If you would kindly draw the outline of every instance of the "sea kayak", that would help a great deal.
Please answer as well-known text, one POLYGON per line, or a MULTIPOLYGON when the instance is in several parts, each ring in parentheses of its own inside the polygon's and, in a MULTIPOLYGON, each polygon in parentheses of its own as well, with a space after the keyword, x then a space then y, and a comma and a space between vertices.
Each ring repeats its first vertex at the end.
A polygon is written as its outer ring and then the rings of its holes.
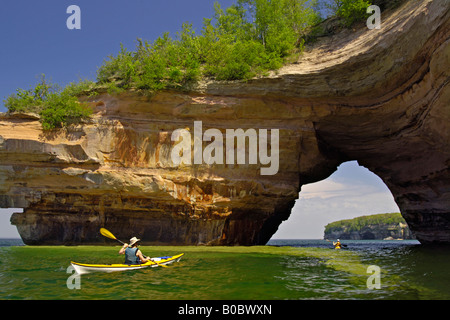
POLYGON ((88 264, 73 262, 72 260, 71 264, 75 270, 78 274, 82 274, 94 272, 112 272, 141 269, 149 267, 157 267, 160 265, 165 265, 173 263, 179 261, 184 254, 184 253, 172 256, 168 256, 153 258, 149 261, 145 263, 136 265, 120 264, 88 264))

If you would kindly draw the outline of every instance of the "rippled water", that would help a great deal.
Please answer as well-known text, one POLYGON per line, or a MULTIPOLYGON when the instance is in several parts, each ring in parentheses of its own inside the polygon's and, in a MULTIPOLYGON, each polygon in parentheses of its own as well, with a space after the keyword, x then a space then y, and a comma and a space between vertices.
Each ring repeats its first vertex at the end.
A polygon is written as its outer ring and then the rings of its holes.
POLYGON ((124 257, 117 254, 119 247, 35 247, 11 245, 0 240, 0 299, 90 299, 213 300, 236 300, 323 299, 450 299, 450 247, 423 247, 412 241, 347 241, 347 250, 333 250, 327 242, 320 240, 283 240, 271 241, 268 246, 238 247, 140 247, 144 254, 152 256, 170 255, 185 252, 183 259, 167 268, 155 268, 113 273, 94 273, 81 276, 80 289, 70 290, 67 285, 68 278, 74 274, 66 272, 71 260, 88 263, 121 263, 124 257), (368 289, 367 280, 373 273, 366 273, 369 265, 377 265, 380 269, 381 289, 368 289))

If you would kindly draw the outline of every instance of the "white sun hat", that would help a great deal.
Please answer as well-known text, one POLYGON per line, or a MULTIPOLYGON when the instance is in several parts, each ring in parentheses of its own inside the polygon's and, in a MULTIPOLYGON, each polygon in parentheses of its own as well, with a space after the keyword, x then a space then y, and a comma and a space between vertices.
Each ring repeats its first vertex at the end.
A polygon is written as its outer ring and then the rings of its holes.
POLYGON ((135 237, 134 237, 130 239, 130 244, 129 245, 131 246, 137 242, 141 240, 135 237))

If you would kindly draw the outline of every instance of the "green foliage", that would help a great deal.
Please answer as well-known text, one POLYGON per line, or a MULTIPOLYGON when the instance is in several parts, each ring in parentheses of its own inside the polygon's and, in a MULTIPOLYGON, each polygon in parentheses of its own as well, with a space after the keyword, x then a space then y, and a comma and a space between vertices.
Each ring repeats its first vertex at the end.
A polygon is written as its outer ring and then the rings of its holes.
POLYGON ((42 75, 40 80, 35 87, 27 90, 23 89, 18 89, 16 94, 11 95, 3 101, 9 112, 32 112, 40 114, 43 129, 48 130, 56 128, 60 128, 72 124, 77 123, 86 118, 91 114, 91 110, 84 105, 78 102, 77 96, 90 90, 94 83, 87 81, 81 81, 77 83, 71 83, 66 88, 62 89, 55 85, 45 79, 45 75, 42 75))
POLYGON ((77 124, 83 119, 88 118, 92 112, 88 107, 80 103, 79 102, 76 96, 71 95, 63 90, 62 92, 53 93, 47 96, 45 103, 40 113, 43 129, 47 130, 64 127, 73 124, 77 124))
POLYGON ((51 93, 54 89, 52 85, 46 81, 45 76, 46 75, 42 75, 39 83, 33 88, 26 90, 19 88, 16 93, 9 96, 8 98, 4 100, 5 105, 8 109, 9 112, 34 112, 38 113, 41 109, 41 105, 43 104, 45 99, 47 95, 51 93))
MULTIPOLYGON (((97 72, 97 84, 85 80, 71 84, 62 89, 46 81, 45 77, 33 88, 26 90, 20 89, 3 101, 9 112, 34 112, 40 114, 44 129, 57 128, 76 123, 88 117, 91 111, 83 104, 79 103, 77 97, 81 95, 90 95, 97 89, 104 86, 110 94, 118 94, 131 88, 150 94, 162 89, 188 89, 191 84, 205 78, 220 80, 245 80, 257 76, 266 75, 269 71, 278 69, 285 63, 291 61, 302 51, 306 34, 319 29, 318 24, 321 20, 319 12, 316 7, 319 0, 237 0, 234 4, 224 10, 218 3, 214 3, 214 17, 204 20, 202 32, 197 35, 191 24, 184 23, 174 39, 167 32, 152 42, 137 39, 136 50, 131 51, 121 45, 119 53, 115 56, 109 56, 97 72)), ((333 5, 327 6, 349 26, 366 15, 366 10, 370 3, 364 0, 331 0, 333 5)))
POLYGON ((404 219, 400 213, 388 213, 384 214, 378 214, 366 216, 363 216, 352 219, 336 221, 326 225, 325 228, 325 234, 330 233, 334 231, 346 231, 344 232, 358 231, 367 226, 372 225, 387 225, 403 223, 404 224, 406 223, 404 219))
POLYGON ((171 39, 167 33, 157 39, 152 43, 138 39, 135 52, 129 51, 122 45, 119 54, 115 57, 110 57, 99 69, 97 75, 97 80, 101 83, 105 83, 110 84, 110 89, 117 92, 121 89, 127 89, 131 87, 135 87, 139 89, 154 91, 170 88, 179 88, 189 82, 197 79, 199 75, 199 44, 191 25, 187 24, 183 24, 182 31, 178 33, 178 40, 171 39))
POLYGON ((235 4, 224 10, 218 3, 214 4, 215 13, 213 18, 204 19, 202 33, 197 35, 190 24, 185 23, 175 39, 170 38, 167 32, 152 43, 139 39, 135 51, 129 51, 122 46, 120 51, 116 57, 110 56, 98 70, 97 80, 108 85, 110 89, 115 92, 132 87, 143 90, 150 91, 172 88, 181 89, 202 78, 207 77, 219 80, 241 80, 260 75, 282 66, 284 58, 296 50, 301 50, 303 42, 299 40, 305 29, 318 21, 319 15, 311 8, 311 1, 301 0, 238 0, 235 4))
POLYGON ((368 1, 364 0, 333 0, 331 7, 332 11, 334 12, 336 16, 342 18, 343 24, 347 27, 349 27, 355 23, 355 22, 360 21, 368 17, 367 8, 372 4, 368 1))

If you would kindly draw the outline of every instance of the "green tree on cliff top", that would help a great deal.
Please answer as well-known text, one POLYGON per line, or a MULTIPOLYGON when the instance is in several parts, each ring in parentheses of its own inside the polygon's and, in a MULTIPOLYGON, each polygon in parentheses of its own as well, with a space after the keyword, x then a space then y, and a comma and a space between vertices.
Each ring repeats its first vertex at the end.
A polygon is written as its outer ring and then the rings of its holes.
MULTIPOLYGON (((190 85, 202 79, 223 80, 245 80, 257 76, 266 75, 268 71, 278 69, 291 57, 303 50, 304 37, 311 28, 321 20, 319 12, 316 8, 317 0, 239 0, 225 10, 216 2, 214 6, 214 17, 205 20, 200 34, 196 33, 191 24, 184 23, 174 39, 166 33, 152 42, 138 38, 135 50, 131 51, 121 45, 119 53, 115 56, 110 56, 97 71, 97 83, 86 81, 71 84, 64 89, 58 88, 42 79, 35 87, 28 90, 19 89, 4 101, 9 112, 34 112, 40 114, 44 129, 52 129, 66 126, 87 118, 90 113, 86 106, 78 102, 77 97, 85 92, 107 89, 110 94, 133 88, 145 94, 165 89, 189 89, 190 85)), ((368 2, 361 0, 333 0, 335 5, 330 8, 338 15, 352 23, 354 17, 359 17, 368 2)))

